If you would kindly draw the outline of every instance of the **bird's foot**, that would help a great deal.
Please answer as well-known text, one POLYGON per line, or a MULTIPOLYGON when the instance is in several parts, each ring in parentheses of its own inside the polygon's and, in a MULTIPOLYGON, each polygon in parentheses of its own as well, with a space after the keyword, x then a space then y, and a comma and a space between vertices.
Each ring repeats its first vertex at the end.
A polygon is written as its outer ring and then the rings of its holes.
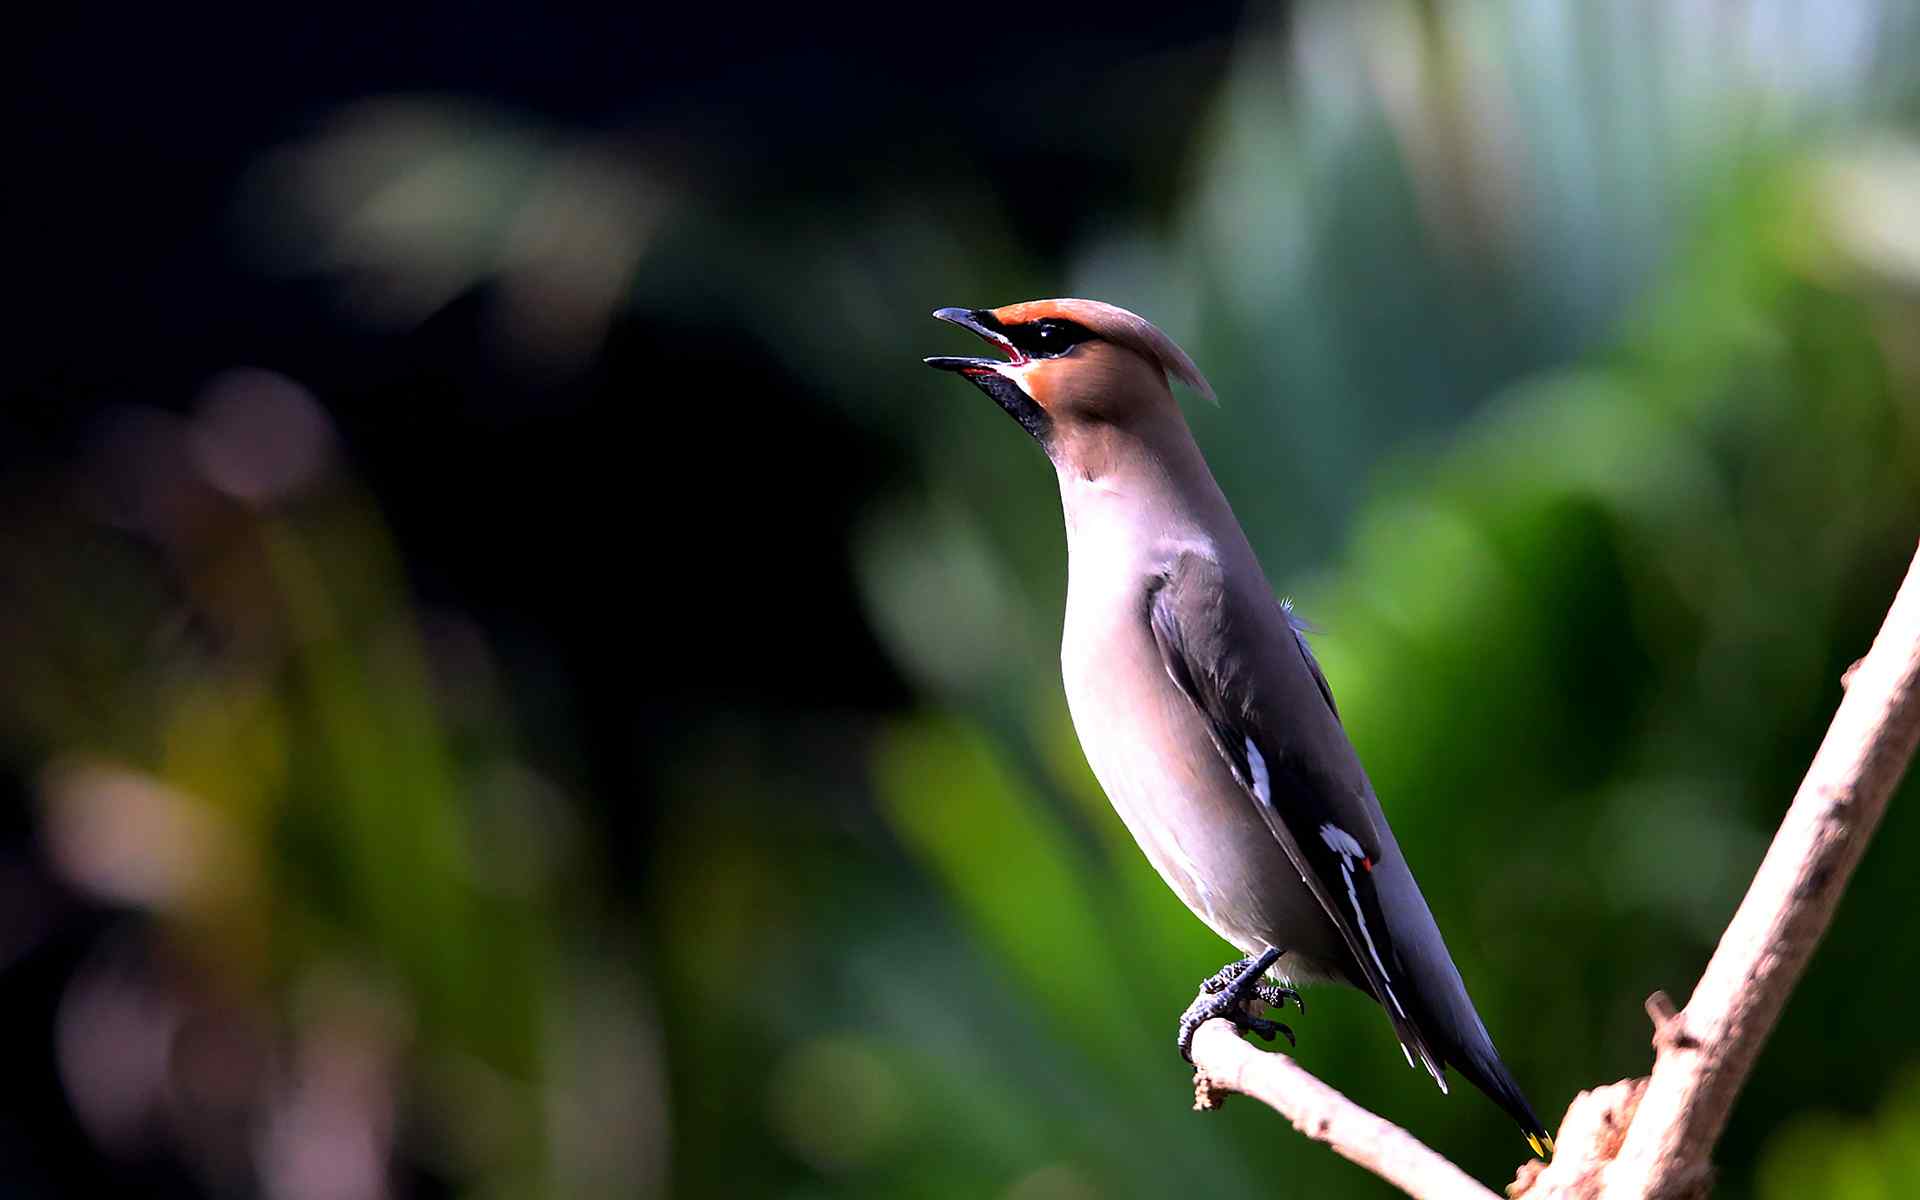
POLYGON ((1195 999, 1179 1020, 1177 1044, 1183 1059, 1191 1063, 1192 1038, 1204 1022, 1215 1017, 1225 1018, 1237 1028, 1272 1042, 1277 1035, 1284 1035, 1292 1046, 1297 1042, 1289 1026, 1259 1016, 1260 1006, 1282 1007, 1289 998, 1304 1012, 1304 1004, 1298 992, 1289 987, 1265 980, 1265 973, 1280 956, 1280 950, 1270 947, 1258 957, 1251 957, 1229 964, 1203 982, 1195 999))
POLYGON ((1255 980, 1253 990, 1268 1007, 1283 1008, 1290 1000, 1304 1014, 1304 1001, 1302 995, 1296 990, 1265 977, 1265 972, 1280 955, 1280 950, 1270 948, 1259 957, 1249 956, 1225 966, 1201 984, 1202 995, 1218 995, 1250 973, 1255 980))

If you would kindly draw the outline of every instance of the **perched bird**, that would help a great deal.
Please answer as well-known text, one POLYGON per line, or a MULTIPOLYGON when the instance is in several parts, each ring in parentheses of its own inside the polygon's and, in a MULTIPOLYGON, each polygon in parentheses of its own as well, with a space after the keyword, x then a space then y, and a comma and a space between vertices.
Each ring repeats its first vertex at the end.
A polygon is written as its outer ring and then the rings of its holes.
POLYGON ((1212 391, 1187 354, 1148 321, 1125 309, 1086 299, 1050 299, 985 310, 943 308, 932 314, 987 339, 1005 358, 928 357, 927 365, 958 373, 981 388, 1041 444, 1058 476, 1069 548, 1069 580, 1061 658, 1066 696, 1085 755, 1118 814, 1160 875, 1202 921, 1248 956, 1209 979, 1180 1023, 1179 1048, 1188 1058, 1194 1029, 1214 1015, 1267 1037, 1292 1031, 1255 1015, 1254 1001, 1298 1000, 1291 981, 1323 979, 1349 983, 1382 1004, 1405 1053, 1444 1089, 1451 1065, 1517 1121, 1536 1153, 1550 1153, 1552 1141, 1490 1040, 1343 726, 1329 685, 1290 610, 1278 601, 1171 394, 1169 374, 1211 400, 1212 391))

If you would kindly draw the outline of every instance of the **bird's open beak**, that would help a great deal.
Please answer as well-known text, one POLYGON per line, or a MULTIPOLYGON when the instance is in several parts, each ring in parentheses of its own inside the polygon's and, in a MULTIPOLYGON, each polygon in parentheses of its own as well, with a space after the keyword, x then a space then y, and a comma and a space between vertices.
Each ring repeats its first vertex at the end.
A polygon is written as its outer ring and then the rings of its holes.
POLYGON ((996 371, 1012 363, 1024 362, 1024 357, 999 328, 999 323, 989 310, 971 310, 955 307, 937 309, 932 315, 936 318, 965 328, 1006 351, 1009 360, 943 356, 929 357, 924 360, 930 367, 973 375, 996 371))

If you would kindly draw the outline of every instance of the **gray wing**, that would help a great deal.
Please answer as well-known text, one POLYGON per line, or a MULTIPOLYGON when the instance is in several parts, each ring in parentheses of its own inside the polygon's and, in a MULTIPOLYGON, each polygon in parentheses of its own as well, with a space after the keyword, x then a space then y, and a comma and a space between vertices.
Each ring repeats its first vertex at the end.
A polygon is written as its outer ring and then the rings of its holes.
POLYGON ((1443 1058, 1414 1021, 1405 976, 1373 874, 1395 851, 1362 768, 1340 724, 1329 687, 1293 619, 1273 601, 1270 615, 1241 611, 1217 562, 1190 552, 1173 560, 1151 584, 1147 615, 1167 673, 1203 718, 1218 752, 1348 948, 1357 979, 1383 1006, 1411 1062, 1415 1056, 1444 1089, 1443 1058))

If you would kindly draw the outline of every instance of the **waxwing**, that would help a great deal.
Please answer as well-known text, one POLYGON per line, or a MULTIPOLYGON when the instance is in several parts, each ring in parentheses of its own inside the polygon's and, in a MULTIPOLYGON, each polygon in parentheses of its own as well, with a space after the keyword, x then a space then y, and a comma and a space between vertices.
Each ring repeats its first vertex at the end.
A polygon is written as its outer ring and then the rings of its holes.
POLYGON ((1097 301, 1053 298, 986 310, 943 308, 933 315, 987 339, 1005 358, 929 357, 928 365, 959 373, 982 389, 1038 441, 1057 471, 1070 553, 1062 657, 1066 697, 1085 756, 1114 808, 1159 874, 1202 921, 1247 956, 1210 978, 1179 1023, 1179 1048, 1186 1057, 1197 1025, 1215 1015, 1267 1037, 1292 1031, 1258 1015, 1258 1005, 1299 999, 1292 984, 1312 979, 1347 983, 1380 1002, 1408 1059, 1445 1090, 1451 1065, 1517 1121, 1536 1153, 1550 1153, 1553 1141, 1495 1050, 1344 728, 1332 693, 1298 622, 1276 596, 1188 428, 1168 384, 1169 375, 1211 399, 1211 390, 1189 357, 1155 326, 1129 311, 1097 301))

